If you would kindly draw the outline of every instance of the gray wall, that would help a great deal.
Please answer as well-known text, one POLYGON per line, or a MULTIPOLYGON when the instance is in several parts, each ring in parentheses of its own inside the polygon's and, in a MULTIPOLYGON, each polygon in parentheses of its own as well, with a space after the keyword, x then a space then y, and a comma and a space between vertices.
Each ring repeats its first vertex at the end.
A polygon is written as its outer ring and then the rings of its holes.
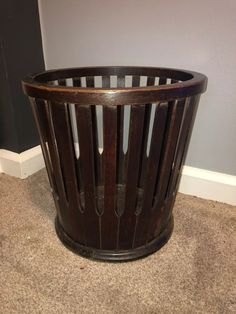
POLYGON ((195 167, 236 175, 236 51, 236 0, 200 0, 196 1, 182 0, 175 1, 157 0, 85 0, 39 0, 41 25, 46 66, 49 69, 61 67, 99 65, 140 65, 165 66, 189 69, 205 73, 209 79, 208 91, 202 98, 195 125, 186 164, 195 167))

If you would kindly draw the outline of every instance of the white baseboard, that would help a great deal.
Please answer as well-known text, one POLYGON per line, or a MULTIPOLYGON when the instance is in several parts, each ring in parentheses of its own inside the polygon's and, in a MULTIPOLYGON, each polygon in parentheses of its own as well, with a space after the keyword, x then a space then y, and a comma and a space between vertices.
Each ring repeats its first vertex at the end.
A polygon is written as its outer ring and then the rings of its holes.
POLYGON ((41 147, 37 146, 18 154, 14 152, 2 149, 0 149, 0 171, 9 175, 23 179, 31 175, 41 169, 45 166, 42 154, 41 147))
POLYGON ((182 173, 182 177, 180 183, 179 192, 190 195, 221 202, 233 205, 236 205, 236 176, 234 176, 222 173, 210 171, 204 169, 196 168, 188 166, 184 166, 182 173))
MULTIPOLYGON (((186 194, 217 201, 227 203, 232 205, 236 205, 236 176, 210 171, 204 169, 196 168, 188 166, 184 166, 180 183, 179 192, 186 194)), ((40 145, 19 154, 6 150, 0 149, 0 172, 23 179, 42 169, 45 165, 43 159, 40 145)))

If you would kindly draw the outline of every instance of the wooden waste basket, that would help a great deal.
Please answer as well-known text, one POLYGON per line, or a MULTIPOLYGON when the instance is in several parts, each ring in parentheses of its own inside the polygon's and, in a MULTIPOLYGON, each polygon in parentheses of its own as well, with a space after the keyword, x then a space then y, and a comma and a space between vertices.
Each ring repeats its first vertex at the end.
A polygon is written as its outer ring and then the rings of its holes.
POLYGON ((69 248, 81 255, 91 258, 109 261, 126 261, 139 258, 154 252, 166 243, 170 237, 173 229, 173 218, 172 211, 179 184, 181 171, 186 154, 200 96, 206 89, 207 79, 204 75, 190 71, 165 68, 143 67, 128 67, 92 67, 51 70, 31 76, 23 80, 23 89, 30 99, 40 138, 41 145, 54 200, 57 211, 56 230, 61 241, 69 248))

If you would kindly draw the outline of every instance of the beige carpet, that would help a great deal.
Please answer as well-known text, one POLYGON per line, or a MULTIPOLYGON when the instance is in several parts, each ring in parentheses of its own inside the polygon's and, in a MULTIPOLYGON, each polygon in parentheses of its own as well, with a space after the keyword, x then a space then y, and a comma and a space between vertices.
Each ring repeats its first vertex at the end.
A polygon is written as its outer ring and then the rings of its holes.
POLYGON ((23 181, 3 174, 0 175, 1 253, 0 306, 0 313, 6 314, 11 313, 67 313, 149 313, 236 313, 236 207, 182 195, 178 196, 175 207, 175 227, 173 235, 169 243, 158 252, 144 259, 138 261, 120 264, 111 264, 91 261, 80 257, 67 250, 58 240, 54 230, 54 221, 55 211, 44 170, 23 181))

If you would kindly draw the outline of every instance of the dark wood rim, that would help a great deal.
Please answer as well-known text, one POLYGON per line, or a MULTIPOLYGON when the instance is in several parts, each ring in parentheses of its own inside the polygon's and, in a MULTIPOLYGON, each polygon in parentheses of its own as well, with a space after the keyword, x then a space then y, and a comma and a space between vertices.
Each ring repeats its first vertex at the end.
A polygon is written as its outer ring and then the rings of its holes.
POLYGON ((157 237, 147 244, 134 249, 124 250, 107 250, 97 249, 80 244, 72 239, 64 230, 59 221, 58 217, 56 217, 55 222, 55 226, 56 232, 59 238, 64 245, 69 249, 80 256, 88 258, 94 260, 110 262, 123 262, 132 261, 149 256, 151 254, 157 251, 168 242, 172 234, 174 226, 174 219, 172 214, 166 226, 163 230, 157 237))
POLYGON ((187 97, 202 93, 206 90, 207 82, 207 77, 201 73, 190 71, 168 68, 146 67, 131 67, 125 66, 109 67, 91 67, 75 68, 52 70, 29 76, 22 81, 23 89, 28 96, 64 103, 66 102, 83 104, 110 105, 142 104, 152 102, 162 101, 187 97), (82 87, 60 86, 53 86, 44 82, 61 79, 88 76, 105 76, 107 75, 133 75, 157 77, 164 77, 183 81, 177 83, 157 86, 137 87, 111 88, 96 88, 82 87))

